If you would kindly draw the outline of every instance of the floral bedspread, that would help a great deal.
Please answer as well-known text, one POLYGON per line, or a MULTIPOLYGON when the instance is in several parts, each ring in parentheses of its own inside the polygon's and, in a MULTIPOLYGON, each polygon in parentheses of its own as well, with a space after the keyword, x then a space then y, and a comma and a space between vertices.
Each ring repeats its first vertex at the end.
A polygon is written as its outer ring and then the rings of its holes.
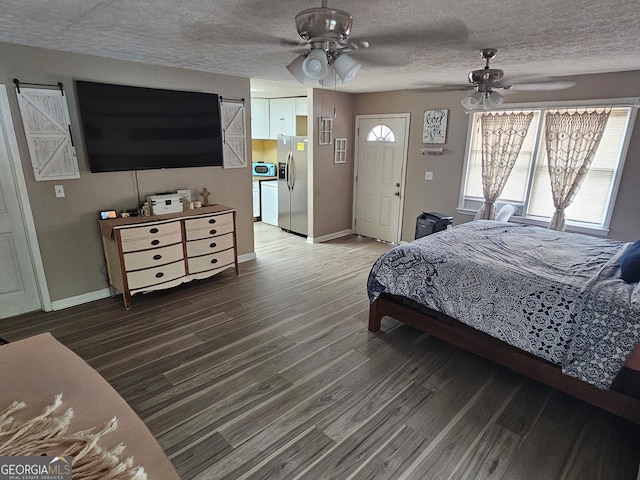
POLYGON ((368 295, 372 302, 383 292, 409 298, 432 309, 442 312, 464 323, 562 367, 564 373, 605 389, 609 387, 640 339, 640 287, 636 284, 627 284, 621 278, 617 259, 630 243, 548 230, 544 228, 492 221, 473 221, 396 247, 383 254, 373 266, 368 279, 368 295))

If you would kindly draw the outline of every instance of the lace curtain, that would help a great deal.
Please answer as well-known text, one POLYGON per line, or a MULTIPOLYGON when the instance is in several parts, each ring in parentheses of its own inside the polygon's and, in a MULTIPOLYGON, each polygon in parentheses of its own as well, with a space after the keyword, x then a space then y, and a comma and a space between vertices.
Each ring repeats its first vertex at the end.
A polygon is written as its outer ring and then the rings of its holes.
POLYGON ((523 113, 503 112, 501 113, 487 113, 482 115, 481 120, 482 156, 482 182, 484 200, 474 219, 495 219, 495 202, 499 197, 506 183, 517 158, 534 113, 523 113))
POLYGON ((606 126, 611 109, 609 108, 599 113, 596 111, 547 113, 545 124, 545 135, 548 163, 548 167, 555 210, 548 229, 565 231, 565 210, 573 201, 591 165, 606 126))

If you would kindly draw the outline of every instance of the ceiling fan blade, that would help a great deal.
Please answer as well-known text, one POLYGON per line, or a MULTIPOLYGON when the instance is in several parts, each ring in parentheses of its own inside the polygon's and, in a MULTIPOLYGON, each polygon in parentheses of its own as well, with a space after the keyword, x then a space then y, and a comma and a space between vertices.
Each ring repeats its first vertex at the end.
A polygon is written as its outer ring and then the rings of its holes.
POLYGON ((551 81, 545 82, 541 82, 515 83, 508 88, 515 91, 547 91, 562 90, 571 88, 575 86, 577 82, 571 81, 551 81))
POLYGON ((440 92, 453 91, 465 91, 472 90, 475 88, 473 85, 453 84, 435 85, 431 84, 431 85, 422 86, 419 90, 426 91, 440 92))
POLYGON ((342 52, 347 53, 355 60, 364 65, 383 67, 403 67, 409 65, 412 60, 410 57, 404 56, 389 56, 381 55, 377 52, 368 49, 358 50, 352 50, 347 48, 342 52))
POLYGON ((277 39, 280 45, 287 46, 300 47, 309 45, 308 44, 308 42, 302 41, 297 41, 282 37, 277 37, 277 39))
POLYGON ((459 20, 453 19, 443 20, 431 27, 413 30, 400 31, 396 30, 384 32, 367 36, 370 44, 373 46, 403 46, 410 42, 418 42, 426 44, 430 46, 442 45, 459 44, 466 42, 469 37, 469 31, 465 23, 459 20))
POLYGON ((346 39, 340 43, 350 50, 359 50, 368 48, 370 46, 369 42, 365 40, 351 39, 346 39))

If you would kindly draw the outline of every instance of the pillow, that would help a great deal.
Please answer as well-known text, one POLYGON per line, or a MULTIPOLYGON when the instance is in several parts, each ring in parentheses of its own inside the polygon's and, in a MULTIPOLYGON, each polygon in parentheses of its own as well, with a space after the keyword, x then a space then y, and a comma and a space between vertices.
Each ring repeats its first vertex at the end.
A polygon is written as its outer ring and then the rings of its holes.
POLYGON ((619 260, 621 271, 621 276, 624 281, 628 283, 634 283, 640 281, 640 240, 635 242, 635 243, 628 247, 619 260))

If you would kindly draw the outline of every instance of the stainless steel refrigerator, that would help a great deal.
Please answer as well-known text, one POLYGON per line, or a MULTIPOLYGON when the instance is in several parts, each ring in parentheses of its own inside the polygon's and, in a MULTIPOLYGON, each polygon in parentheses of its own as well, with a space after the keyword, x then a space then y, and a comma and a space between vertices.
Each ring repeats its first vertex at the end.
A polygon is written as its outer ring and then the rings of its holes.
POLYGON ((289 136, 279 135, 277 148, 278 170, 278 226, 284 230, 302 235, 308 235, 308 200, 307 196, 308 190, 307 186, 308 170, 308 140, 306 136, 289 136))

